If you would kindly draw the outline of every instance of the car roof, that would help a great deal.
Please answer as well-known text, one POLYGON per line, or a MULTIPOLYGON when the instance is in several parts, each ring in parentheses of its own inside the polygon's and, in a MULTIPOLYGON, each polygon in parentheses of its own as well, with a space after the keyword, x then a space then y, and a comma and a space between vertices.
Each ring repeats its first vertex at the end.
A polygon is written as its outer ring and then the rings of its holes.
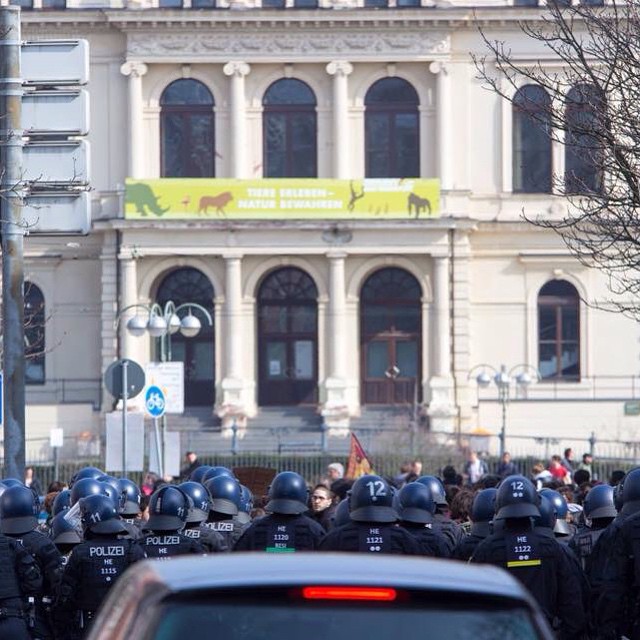
POLYGON ((284 554, 235 553, 228 555, 214 555, 203 557, 174 558, 169 562, 146 561, 136 566, 136 573, 144 571, 150 581, 161 583, 172 593, 223 588, 258 587, 324 584, 333 585, 388 586, 399 588, 454 592, 520 600, 532 606, 532 599, 519 582, 502 569, 487 565, 475 565, 454 561, 411 556, 386 556, 372 557, 367 554, 325 553, 300 553, 284 554))

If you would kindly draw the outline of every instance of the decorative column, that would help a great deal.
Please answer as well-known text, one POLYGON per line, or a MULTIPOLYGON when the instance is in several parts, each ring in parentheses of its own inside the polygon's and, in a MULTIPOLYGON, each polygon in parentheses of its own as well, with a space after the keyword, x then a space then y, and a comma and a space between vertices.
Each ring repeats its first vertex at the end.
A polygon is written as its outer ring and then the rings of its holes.
POLYGON ((148 68, 146 64, 138 61, 127 61, 119 68, 122 74, 129 77, 128 101, 129 142, 128 165, 128 177, 137 178, 145 178, 145 171, 143 159, 144 142, 143 129, 143 105, 142 78, 147 72, 148 68))
POLYGON ((230 77, 230 125, 229 140, 231 152, 231 173, 233 178, 247 178, 246 143, 246 118, 245 77, 250 73, 250 66, 246 62, 234 61, 224 65, 223 70, 224 74, 230 77))
POLYGON ((327 256, 329 263, 329 292, 327 334, 327 340, 329 349, 328 368, 329 375, 325 381, 326 401, 322 411, 325 424, 329 429, 329 435, 338 436, 347 435, 349 427, 349 412, 346 394, 348 385, 346 378, 347 362, 347 338, 345 260, 347 254, 342 251, 331 251, 327 256))
POLYGON ((450 298, 449 277, 450 259, 446 256, 433 257, 433 267, 432 278, 434 299, 432 320, 434 341, 433 374, 429 382, 430 392, 430 399, 428 411, 432 430, 452 432, 454 428, 454 418, 456 414, 453 379, 451 375, 451 353, 450 298))
POLYGON ((222 425, 225 435, 231 436, 234 425, 243 430, 246 426, 246 415, 245 404, 243 396, 244 382, 242 378, 243 348, 244 331, 242 313, 241 254, 224 255, 225 265, 225 300, 223 312, 225 376, 222 381, 222 402, 218 404, 217 412, 222 421, 222 425))
MULTIPOLYGON (((121 311, 127 307, 138 303, 137 292, 137 267, 136 260, 129 254, 120 254, 120 309, 121 311)), ((137 313, 136 309, 132 309, 120 315, 119 322, 120 352, 121 357, 135 360, 135 338, 127 329, 127 322, 137 313)))
POLYGON ((432 62, 429 67, 430 72, 437 76, 436 98, 437 124, 438 162, 441 185, 442 190, 449 190, 453 188, 453 178, 451 164, 453 151, 452 132, 452 102, 451 79, 447 67, 441 62, 432 62))
POLYGON ((348 77, 353 71, 353 65, 346 61, 332 61, 326 65, 326 72, 333 77, 333 138, 332 142, 333 148, 333 174, 336 179, 348 179, 351 173, 349 152, 351 148, 349 141, 348 102, 348 77))

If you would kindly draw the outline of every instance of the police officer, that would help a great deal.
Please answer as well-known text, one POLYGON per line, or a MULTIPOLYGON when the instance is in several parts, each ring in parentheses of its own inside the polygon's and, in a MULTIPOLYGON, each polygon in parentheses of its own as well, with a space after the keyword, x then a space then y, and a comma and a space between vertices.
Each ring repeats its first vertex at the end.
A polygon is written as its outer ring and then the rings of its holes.
POLYGON ((76 479, 71 489, 70 498, 70 504, 72 508, 81 499, 90 495, 104 495, 103 484, 94 478, 85 477, 83 478, 76 479))
POLYGON ((233 471, 226 467, 222 466, 212 466, 214 467, 209 467, 200 481, 204 484, 209 480, 216 477, 223 476, 231 478, 237 481, 237 479, 233 471))
POLYGON ((496 488, 489 488, 479 491, 475 496, 472 505, 470 517, 472 524, 471 523, 470 533, 459 542, 454 551, 452 557, 461 560, 468 561, 471 557, 479 544, 492 533, 492 521, 494 517, 497 492, 496 488))
POLYGON ((71 552, 76 546, 82 542, 82 538, 74 527, 65 517, 65 512, 57 514, 53 517, 49 531, 49 537, 60 553, 62 557, 62 564, 66 565, 71 552))
POLYGON ((71 489, 75 483, 82 479, 88 478, 95 480, 106 475, 105 472, 95 467, 84 467, 72 476, 71 480, 69 483, 69 488, 71 489))
POLYGON ((61 584, 55 608, 56 627, 64 638, 69 637, 67 630, 71 628, 79 635, 85 632, 100 605, 119 576, 133 563, 145 557, 144 550, 133 540, 119 538, 126 530, 110 497, 100 494, 94 494, 81 499, 79 503, 81 523, 85 541, 74 548, 63 571, 61 584))
POLYGON ((211 465, 201 465, 194 470, 189 476, 189 480, 202 483, 205 475, 209 470, 213 468, 211 465))
POLYGON ((353 484, 349 498, 350 522, 328 533, 319 547, 324 551, 340 551, 390 554, 421 555, 422 551, 416 539, 405 529, 396 524, 399 517, 393 506, 393 495, 387 480, 375 475, 364 475, 357 479, 353 484))
POLYGON ((42 576, 37 564, 33 557, 21 544, 11 538, 0 534, 0 612, 0 638, 11 640, 30 640, 26 619, 25 602, 27 598, 37 596, 42 588, 42 576))
POLYGON ((415 537, 422 551, 422 555, 436 557, 448 557, 448 545, 443 536, 432 529, 436 506, 430 491, 428 487, 420 483, 413 482, 404 485, 394 497, 393 504, 399 516, 399 524, 415 537))
POLYGON ((185 525, 189 509, 192 505, 189 497, 176 486, 166 485, 156 491, 151 497, 149 503, 149 518, 143 527, 143 536, 140 541, 147 557, 164 560, 177 555, 194 554, 205 554, 205 547, 197 540, 186 536, 182 531, 185 525))
POLYGON ((71 506, 71 493, 69 489, 64 489, 58 493, 54 499, 52 506, 52 517, 54 517, 63 511, 68 510, 71 506))
POLYGON ((243 525, 247 525, 251 523, 251 512, 253 508, 254 496, 250 489, 244 485, 241 485, 241 495, 240 504, 238 508, 237 520, 243 525))
POLYGON ((225 538, 218 532, 204 525, 207 519, 210 508, 210 496, 207 490, 199 483, 189 481, 179 484, 178 488, 184 492, 191 500, 191 505, 188 511, 185 526, 183 533, 189 537, 198 540, 203 546, 208 553, 216 553, 229 551, 225 538))
POLYGON ((278 553, 301 551, 309 551, 317 549, 325 532, 321 525, 303 514, 308 510, 308 490, 304 479, 296 472, 286 471, 278 474, 273 480, 268 493, 269 500, 265 507, 268 515, 255 521, 248 526, 234 547, 234 551, 262 551, 278 553))
POLYGON ((434 515, 434 522, 431 528, 442 535, 446 539, 449 557, 465 535, 463 528, 457 523, 450 519, 449 506, 447 502, 444 487, 438 477, 425 475, 418 478, 416 482, 423 484, 430 489, 434 500, 436 504, 436 511, 434 515))
POLYGON ((566 519, 568 512, 568 505, 565 498, 558 492, 552 489, 545 488, 540 491, 540 495, 543 495, 550 499, 554 506, 556 514, 555 524, 553 528, 554 534, 558 541, 564 544, 568 544, 577 531, 575 526, 571 525, 566 519))
POLYGON ((129 535, 132 539, 137 540, 141 538, 142 534, 141 530, 144 523, 140 517, 140 511, 141 495, 140 490, 137 484, 127 478, 121 478, 117 480, 117 485, 121 498, 119 512, 125 527, 129 535))
POLYGON ((22 486, 14 486, 7 489, 0 497, 0 532, 16 540, 34 557, 43 577, 42 591, 34 598, 29 609, 29 621, 30 632, 33 638, 53 638, 53 633, 49 616, 54 597, 59 585, 62 569, 62 557, 55 545, 46 535, 37 530, 39 510, 38 500, 29 488, 22 486))
POLYGON ((333 523, 332 530, 343 526, 347 524, 351 521, 350 514, 349 500, 350 499, 346 498, 339 502, 333 515, 333 523))
POLYGON ((569 638, 579 638, 586 626, 585 612, 579 597, 581 586, 561 546, 552 536, 542 536, 534 531, 532 519, 540 516, 538 495, 532 482, 524 476, 515 475, 505 478, 497 491, 495 520, 502 525, 477 546, 470 562, 487 563, 507 568, 509 572, 527 587, 540 605, 549 622, 560 628, 561 636, 569 638))
MULTIPOLYGON (((638 608, 640 601, 640 517, 640 468, 635 468, 625 476, 622 489, 622 509, 614 520, 600 536, 593 550, 591 562, 596 562, 601 569, 601 590, 596 609, 596 622, 602 638, 616 638, 622 635, 634 639, 640 637, 640 617, 638 608)), ((595 568, 592 563, 592 574, 595 568)))
POLYGON ((241 487, 237 480, 229 475, 229 469, 222 467, 214 467, 213 469, 217 474, 203 482, 211 497, 210 509, 206 526, 216 531, 222 535, 229 549, 233 548, 247 527, 247 524, 238 519, 239 508, 241 501, 241 487), (228 473, 224 473, 225 469, 228 473))

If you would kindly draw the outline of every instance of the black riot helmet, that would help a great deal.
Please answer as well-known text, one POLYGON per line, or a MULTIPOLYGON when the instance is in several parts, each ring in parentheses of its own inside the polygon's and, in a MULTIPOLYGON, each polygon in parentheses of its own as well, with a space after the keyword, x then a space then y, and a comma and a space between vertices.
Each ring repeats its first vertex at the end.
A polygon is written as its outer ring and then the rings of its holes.
POLYGON ((211 469, 214 468, 210 465, 201 465, 195 469, 189 476, 189 480, 196 482, 203 482, 204 475, 211 469))
POLYGON ((401 490, 394 496, 393 505, 399 516, 401 521, 423 524, 427 524, 433 522, 433 516, 436 510, 436 505, 430 490, 427 486, 421 483, 413 482, 403 486, 401 490))
POLYGON ((426 486, 430 489, 433 499, 435 502, 437 507, 442 507, 447 508, 448 506, 444 487, 441 481, 437 477, 426 475, 419 478, 415 481, 426 486))
POLYGON ((3 479, 2 480, 2 484, 8 487, 20 486, 22 487, 26 486, 23 482, 15 478, 5 478, 3 479))
POLYGON ((83 529, 86 532, 101 534, 112 534, 125 533, 126 529, 118 514, 112 498, 105 494, 92 494, 79 500, 80 517, 83 529))
POLYGON ((566 519, 568 511, 568 505, 564 497, 558 492, 552 489, 546 488, 540 491, 540 495, 544 495, 551 500, 555 508, 557 520, 553 529, 555 534, 556 533, 563 536, 571 535, 572 531, 566 519))
POLYGON ((540 493, 540 501, 538 506, 540 515, 534 518, 534 526, 546 528, 553 531, 557 521, 557 512, 553 501, 546 495, 540 493))
POLYGON ((90 495, 95 495, 104 494, 102 482, 101 483, 95 479, 86 477, 88 478, 77 479, 73 486, 71 489, 71 506, 75 505, 79 500, 90 495))
POLYGON ((118 481, 119 491, 124 498, 124 502, 121 511, 121 515, 125 517, 134 517, 138 516, 140 512, 141 494, 139 486, 134 482, 127 478, 120 478, 118 481))
POLYGON ((73 484, 82 479, 86 478, 90 478, 95 480, 106 475, 105 472, 95 467, 84 467, 77 472, 73 477, 73 484))
POLYGON ((171 485, 167 485, 160 488, 153 493, 149 501, 149 519, 143 528, 156 531, 176 531, 180 530, 184 527, 191 504, 189 497, 178 487, 171 485))
POLYGON ((204 475, 201 481, 204 484, 206 481, 219 476, 224 476, 236 479, 235 475, 229 468, 222 466, 213 466, 208 469, 204 475))
POLYGON ((226 475, 217 475, 204 482, 204 486, 211 495, 210 511, 226 515, 233 516, 237 515, 241 499, 241 487, 236 479, 226 475))
POLYGON ((15 535, 20 535, 34 530, 38 524, 39 506, 37 499, 32 491, 28 488, 24 486, 14 486, 8 488, 0 497, 0 532, 4 534, 15 535))
POLYGON ((621 512, 624 516, 626 516, 640 511, 640 467, 636 467, 627 473, 622 482, 622 502, 623 504, 621 512))
POLYGON ((115 489, 119 492, 120 491, 120 487, 118 478, 106 474, 96 478, 100 482, 104 482, 109 484, 115 489))
POLYGON ((289 471, 285 471, 276 475, 271 484, 268 491, 268 496, 269 500, 265 508, 269 512, 277 514, 293 515, 305 513, 308 509, 308 489, 304 480, 299 474, 289 471))
POLYGON ((393 507, 393 496, 388 483, 382 477, 374 475, 364 475, 357 479, 352 486, 349 496, 351 519, 358 522, 395 522, 399 516, 393 507))
POLYGON ((250 514, 253 508, 254 498, 252 491, 245 485, 241 485, 241 498, 239 507, 239 511, 245 513, 250 514))
POLYGON ((472 523, 471 530, 471 534, 483 537, 487 537, 491 532, 491 523, 495 515, 495 509, 498 490, 495 488, 487 488, 478 492, 474 498, 472 505, 470 517, 472 523))
POLYGON ((111 498, 118 513, 121 514, 122 509, 124 505, 125 499, 124 494, 122 494, 120 490, 113 487, 113 485, 107 482, 99 481, 103 493, 111 498))
POLYGON ((49 530, 49 536, 53 543, 60 548, 64 547, 66 552, 72 547, 83 541, 74 526, 64 517, 65 513, 60 513, 52 518, 49 530))
POLYGON ((590 489, 584 500, 583 506, 584 516, 589 519, 608 518, 614 518, 618 515, 614 503, 614 488, 608 485, 596 485, 590 489))
POLYGON ((188 523, 201 523, 206 521, 211 507, 211 498, 209 492, 202 484, 196 482, 188 481, 180 484, 178 488, 184 492, 192 501, 192 506, 189 508, 186 521, 188 523))
POLYGON ((350 513, 350 509, 349 500, 350 499, 346 498, 338 504, 333 516, 333 524, 334 528, 338 528, 343 526, 351 522, 350 513))
POLYGON ((68 489, 62 489, 56 496, 53 502, 52 509, 52 516, 56 516, 62 512, 68 510, 71 506, 71 491, 68 489))
POLYGON ((539 497, 532 482, 526 477, 519 475, 513 475, 505 478, 500 485, 496 498, 496 512, 495 519, 500 520, 504 519, 536 517, 540 515, 538 507, 539 497))

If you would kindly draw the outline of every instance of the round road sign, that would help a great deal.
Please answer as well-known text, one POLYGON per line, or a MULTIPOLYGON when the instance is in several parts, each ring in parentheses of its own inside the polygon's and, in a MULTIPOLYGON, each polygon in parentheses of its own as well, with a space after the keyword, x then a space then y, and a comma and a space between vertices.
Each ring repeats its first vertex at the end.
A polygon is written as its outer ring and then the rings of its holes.
POLYGON ((147 390, 145 394, 145 409, 150 416, 154 418, 160 418, 165 413, 166 405, 165 397, 163 391, 158 386, 152 385, 147 390))

